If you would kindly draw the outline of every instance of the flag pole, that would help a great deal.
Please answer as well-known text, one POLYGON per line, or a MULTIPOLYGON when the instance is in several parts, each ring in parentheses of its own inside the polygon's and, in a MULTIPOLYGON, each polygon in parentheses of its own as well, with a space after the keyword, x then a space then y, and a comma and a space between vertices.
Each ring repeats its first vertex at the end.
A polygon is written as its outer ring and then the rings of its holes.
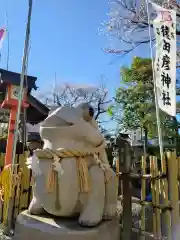
POLYGON ((23 94, 24 83, 27 66, 28 51, 29 47, 30 31, 31 20, 32 6, 32 0, 28 0, 29 4, 28 18, 26 31, 26 35, 24 48, 24 52, 22 65, 22 69, 20 81, 20 89, 18 101, 18 106, 16 120, 16 124, 14 136, 14 142, 12 158, 12 163, 14 166, 15 161, 16 149, 16 144, 18 137, 18 127, 20 118, 21 110, 21 106, 22 102, 23 94))
POLYGON ((57 103, 56 102, 56 71, 54 75, 54 80, 53 93, 53 104, 57 103))
MULTIPOLYGON (((26 28, 26 33, 24 46, 24 50, 22 64, 22 70, 20 78, 20 89, 18 99, 18 104, 16 117, 15 126, 14 136, 14 140, 12 148, 12 159, 11 163, 12 173, 14 173, 15 167, 15 163, 16 151, 18 136, 19 123, 21 111, 23 97, 23 93, 24 83, 27 67, 28 52, 29 46, 30 32, 31 22, 31 18, 32 10, 33 0, 28 0, 28 18, 26 28)), ((12 222, 12 215, 13 199, 11 198, 9 199, 8 208, 8 217, 6 229, 8 231, 10 230, 12 222)), ((13 177, 11 173, 11 187, 13 183, 13 177)))
POLYGON ((152 38, 151 31, 151 26, 149 12, 149 4, 148 0, 144 0, 146 1, 146 6, 148 21, 148 29, 150 44, 150 54, 152 61, 152 70, 153 74, 154 88, 155 101, 156 113, 157 124, 158 136, 160 152, 161 162, 163 161, 163 147, 162 132, 160 118, 160 113, 159 109, 157 93, 156 82, 156 78, 154 69, 154 65, 153 50, 152 38))
POLYGON ((9 67, 9 61, 10 47, 9 31, 9 23, 8 18, 8 14, 6 11, 6 25, 7 39, 7 63, 6 68, 8 71, 9 67))

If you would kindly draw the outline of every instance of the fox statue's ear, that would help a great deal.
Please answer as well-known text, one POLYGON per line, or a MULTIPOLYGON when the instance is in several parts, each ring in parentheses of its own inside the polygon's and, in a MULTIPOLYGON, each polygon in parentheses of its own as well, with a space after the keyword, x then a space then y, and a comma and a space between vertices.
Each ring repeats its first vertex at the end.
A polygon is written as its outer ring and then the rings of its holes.
POLYGON ((93 118, 94 114, 94 110, 92 106, 88 103, 83 103, 79 104, 76 108, 77 109, 80 111, 82 116, 85 121, 90 122, 93 118))
POLYGON ((82 112, 82 116, 84 120, 88 122, 92 121, 94 113, 93 111, 95 111, 90 108, 85 108, 87 109, 83 109, 82 112))

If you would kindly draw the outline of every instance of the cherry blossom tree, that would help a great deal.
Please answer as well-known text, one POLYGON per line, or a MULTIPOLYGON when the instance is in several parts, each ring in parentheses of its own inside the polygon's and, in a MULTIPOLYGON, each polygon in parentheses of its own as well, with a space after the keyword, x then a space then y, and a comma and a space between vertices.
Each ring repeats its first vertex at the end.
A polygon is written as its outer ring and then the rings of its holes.
MULTIPOLYGON (((143 44, 149 44, 150 39, 149 38, 149 28, 147 10, 147 4, 148 0, 110 0, 110 10, 108 14, 109 17, 107 22, 104 22, 102 32, 108 36, 112 42, 118 42, 119 46, 118 48, 113 46, 104 50, 108 53, 116 55, 123 56, 129 53, 139 47, 143 44)), ((166 8, 171 9, 175 9, 177 18, 176 34, 177 38, 177 69, 180 69, 180 0, 151 0, 155 3, 166 8)), ((149 3, 148 7, 150 16, 150 23, 156 17, 156 13, 151 4, 149 3)), ((179 77, 180 71, 177 71, 177 94, 180 94, 180 82, 179 77)), ((152 37, 154 36, 153 27, 154 26, 150 25, 151 29, 152 37)), ((153 43, 155 44, 155 40, 156 39, 152 38, 153 43)), ((180 111, 179 106, 177 110, 180 111)))
MULTIPOLYGON (((106 52, 113 54, 118 54, 122 56, 127 54, 141 45, 149 42, 148 27, 148 20, 146 0, 110 0, 110 10, 108 15, 110 19, 102 25, 104 25, 103 31, 109 38, 114 40, 118 40, 120 47, 119 49, 109 48, 105 49, 106 52)), ((161 6, 171 9, 175 9, 177 12, 177 28, 176 32, 177 36, 177 44, 178 48, 177 55, 177 68, 180 67, 180 11, 180 1, 170 0, 154 0, 153 2, 161 6)), ((155 16, 156 14, 150 3, 149 5, 149 12, 151 21, 155 16)), ((151 24, 152 36, 153 34, 153 29, 151 24)))

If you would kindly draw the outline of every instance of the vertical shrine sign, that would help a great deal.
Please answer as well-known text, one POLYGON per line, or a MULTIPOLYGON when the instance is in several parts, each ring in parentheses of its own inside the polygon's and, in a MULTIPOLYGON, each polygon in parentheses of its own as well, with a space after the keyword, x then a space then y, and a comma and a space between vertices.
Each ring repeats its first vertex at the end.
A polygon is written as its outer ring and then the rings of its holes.
POLYGON ((156 90, 157 92, 157 97, 159 108, 163 111, 172 116, 176 116, 176 11, 163 8, 153 3, 152 4, 157 13, 157 17, 153 22, 153 26, 155 34, 156 42, 156 56, 154 64, 156 90))

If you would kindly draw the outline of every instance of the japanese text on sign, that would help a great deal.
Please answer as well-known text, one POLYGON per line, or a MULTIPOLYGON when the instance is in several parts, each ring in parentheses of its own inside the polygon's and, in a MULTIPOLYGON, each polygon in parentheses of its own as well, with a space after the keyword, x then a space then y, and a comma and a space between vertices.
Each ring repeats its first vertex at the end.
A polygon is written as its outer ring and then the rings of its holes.
POLYGON ((155 67, 154 65, 155 71, 155 78, 157 90, 158 105, 162 110, 170 115, 175 116, 176 114, 176 12, 173 10, 168 10, 158 7, 157 12, 157 18, 153 21, 153 25, 155 33, 156 41, 156 52, 155 67))

